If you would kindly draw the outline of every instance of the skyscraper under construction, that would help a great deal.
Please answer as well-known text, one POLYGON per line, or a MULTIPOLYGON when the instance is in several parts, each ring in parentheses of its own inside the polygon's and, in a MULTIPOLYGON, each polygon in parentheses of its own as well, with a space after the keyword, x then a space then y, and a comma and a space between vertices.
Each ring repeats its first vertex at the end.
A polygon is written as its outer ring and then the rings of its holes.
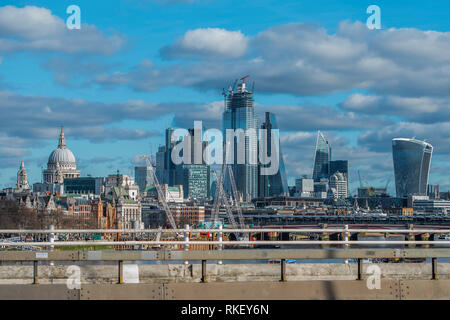
MULTIPOLYGON (((242 78, 236 89, 230 88, 228 94, 223 93, 226 95, 225 108, 223 115, 223 125, 224 141, 232 141, 234 145, 232 152, 229 156, 232 161, 231 167, 232 167, 238 191, 244 199, 248 201, 258 196, 258 179, 257 146, 258 142, 257 135, 258 121, 254 112, 254 104, 253 93, 247 90, 245 81, 248 76, 242 78), (235 130, 240 129, 246 131, 244 139, 239 139, 239 136, 227 137, 227 129, 235 130), (241 158, 245 161, 237 161, 241 158), (242 152, 241 157, 238 152, 242 152)), ((229 184, 225 182, 225 187, 229 189, 229 184)))

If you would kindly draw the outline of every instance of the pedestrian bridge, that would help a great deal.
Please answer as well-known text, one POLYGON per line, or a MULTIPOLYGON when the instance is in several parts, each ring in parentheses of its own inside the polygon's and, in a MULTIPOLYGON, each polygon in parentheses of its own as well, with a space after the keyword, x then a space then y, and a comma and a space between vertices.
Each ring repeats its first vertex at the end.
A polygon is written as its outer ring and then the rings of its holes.
POLYGON ((197 300, 224 300, 357 299, 373 299, 393 300, 410 299, 450 299, 450 263, 439 262, 439 258, 450 257, 450 248, 416 248, 394 249, 383 248, 365 249, 345 249, 251 249, 196 251, 175 251, 167 250, 145 251, 42 251, 38 252, 8 251, 0 252, 0 299, 47 299, 94 300, 98 299, 197 300), (285 263, 288 259, 353 259, 348 263, 285 263), (366 263, 367 258, 381 258, 398 259, 425 258, 426 262, 366 263), (262 263, 241 263, 242 260, 258 260, 262 263), (277 263, 266 263, 273 258, 277 263))
POLYGON ((352 233, 367 232, 404 233, 414 240, 414 235, 427 233, 447 234, 448 230, 409 229, 385 230, 350 229, 346 226, 342 228, 312 229, 257 229, 221 230, 189 229, 163 230, 164 233, 176 233, 183 236, 168 241, 150 240, 150 234, 161 233, 160 229, 144 230, 0 230, 0 234, 12 237, 18 235, 45 235, 49 241, 3 241, 0 245, 3 249, 0 253, 0 299, 60 299, 91 300, 105 299, 190 300, 278 300, 319 299, 375 299, 392 300, 415 299, 450 299, 450 265, 445 258, 450 258, 450 246, 448 241, 356 241, 349 240, 352 233), (273 241, 222 241, 222 233, 246 233, 267 232, 300 233, 310 232, 325 233, 342 233, 342 241, 313 241, 309 240, 273 241), (101 234, 148 234, 148 240, 116 241, 55 241, 54 235, 60 233, 81 235, 90 233, 101 234), (61 250, 70 246, 82 246, 86 248, 94 245, 150 248, 150 250, 61 250), (210 232, 219 235, 212 241, 192 241, 189 234, 210 232), (215 250, 192 250, 192 244, 210 244, 215 250), (16 250, 22 246, 37 246, 43 250, 37 251, 16 250), (384 259, 390 263, 366 263, 375 259, 384 259), (277 249, 261 249, 262 245, 281 246, 277 249), (312 244, 322 248, 310 248, 312 244), (287 263, 295 259, 298 263, 287 263))

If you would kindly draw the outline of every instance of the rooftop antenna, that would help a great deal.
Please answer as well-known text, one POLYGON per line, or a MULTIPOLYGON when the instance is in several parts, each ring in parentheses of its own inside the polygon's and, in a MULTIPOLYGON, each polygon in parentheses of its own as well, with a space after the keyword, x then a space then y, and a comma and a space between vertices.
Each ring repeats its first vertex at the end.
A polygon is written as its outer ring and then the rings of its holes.
POLYGON ((254 80, 252 84, 252 89, 251 91, 253 94, 254 90, 255 82, 254 80))

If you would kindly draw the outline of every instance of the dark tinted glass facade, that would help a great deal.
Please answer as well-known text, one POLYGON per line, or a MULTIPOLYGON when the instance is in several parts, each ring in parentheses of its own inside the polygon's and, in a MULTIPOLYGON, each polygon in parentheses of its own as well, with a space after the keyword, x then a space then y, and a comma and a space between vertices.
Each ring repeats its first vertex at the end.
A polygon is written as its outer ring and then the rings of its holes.
MULTIPOLYGON (((259 197, 275 196, 282 195, 288 195, 289 192, 288 188, 284 162, 280 144, 279 141, 279 136, 278 138, 279 152, 279 156, 278 163, 279 169, 277 173, 273 175, 262 175, 260 173, 258 177, 259 181, 259 197)), ((276 138, 272 138, 272 129, 279 129, 277 123, 275 115, 269 112, 265 112, 265 121, 260 128, 267 130, 267 142, 263 142, 267 147, 267 155, 272 158, 272 147, 271 140, 276 138)), ((260 139, 264 139, 261 136, 260 139)), ((264 166, 261 163, 260 166, 264 166)))
POLYGON ((393 152, 393 159, 397 198, 410 195, 427 195, 427 188, 429 172, 433 148, 430 144, 419 140, 398 138, 393 140, 392 148, 393 152))
POLYGON ((328 142, 323 135, 319 130, 316 143, 314 161, 313 178, 315 182, 319 182, 321 178, 329 178, 330 168, 331 150, 328 142))

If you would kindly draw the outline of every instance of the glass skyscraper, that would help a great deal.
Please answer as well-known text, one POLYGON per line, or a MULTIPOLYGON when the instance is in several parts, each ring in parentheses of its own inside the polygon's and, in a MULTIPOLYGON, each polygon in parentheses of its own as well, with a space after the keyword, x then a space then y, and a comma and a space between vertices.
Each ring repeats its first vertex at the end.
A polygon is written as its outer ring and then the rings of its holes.
MULTIPOLYGON (((223 114, 223 124, 224 142, 228 141, 226 130, 230 129, 234 130, 239 129, 247 130, 254 129, 254 133, 250 136, 245 135, 245 141, 239 142, 245 144, 244 148, 245 160, 243 164, 238 164, 238 141, 237 137, 233 137, 234 143, 234 153, 232 156, 233 162, 232 167, 238 191, 245 200, 249 201, 258 196, 258 176, 257 153, 257 138, 258 122, 254 112, 254 104, 253 93, 248 91, 245 84, 245 78, 243 78, 236 91, 231 90, 227 96, 225 110, 223 114), (256 162, 254 165, 250 160, 252 156, 256 156, 256 162)), ((230 190, 230 185, 225 178, 225 188, 230 190)))
POLYGON ((314 159, 313 178, 314 182, 319 182, 322 177, 328 179, 330 175, 330 167, 331 153, 331 149, 328 142, 322 133, 322 132, 318 131, 316 143, 314 159))
MULTIPOLYGON (((285 167, 280 144, 279 136, 272 138, 272 129, 279 129, 278 126, 275 115, 269 112, 265 112, 265 122, 261 125, 261 129, 267 129, 267 141, 262 143, 267 146, 267 157, 272 157, 272 149, 272 139, 276 139, 279 147, 278 154, 279 152, 278 163, 279 168, 277 173, 273 175, 263 175, 259 174, 259 197, 275 196, 280 195, 288 195, 289 193, 286 174, 285 167)), ((260 164, 260 168, 265 166, 260 164)), ((268 164, 267 166, 274 165, 272 164, 268 164)), ((264 139, 261 136, 260 139, 264 139)))
POLYGON ((138 166, 140 167, 135 167, 135 182, 139 187, 141 192, 144 192, 145 188, 149 186, 154 185, 153 177, 151 174, 150 168, 147 166, 138 166))
POLYGON ((178 165, 176 170, 177 172, 177 184, 183 185, 184 198, 195 199, 206 199, 210 197, 210 167, 207 165, 197 165, 193 164, 191 165, 178 165))
POLYGON ((401 197, 411 195, 427 195, 427 187, 432 154, 433 149, 432 145, 426 142, 414 139, 401 138, 397 138, 392 140, 393 159, 395 179, 397 197, 401 197))

